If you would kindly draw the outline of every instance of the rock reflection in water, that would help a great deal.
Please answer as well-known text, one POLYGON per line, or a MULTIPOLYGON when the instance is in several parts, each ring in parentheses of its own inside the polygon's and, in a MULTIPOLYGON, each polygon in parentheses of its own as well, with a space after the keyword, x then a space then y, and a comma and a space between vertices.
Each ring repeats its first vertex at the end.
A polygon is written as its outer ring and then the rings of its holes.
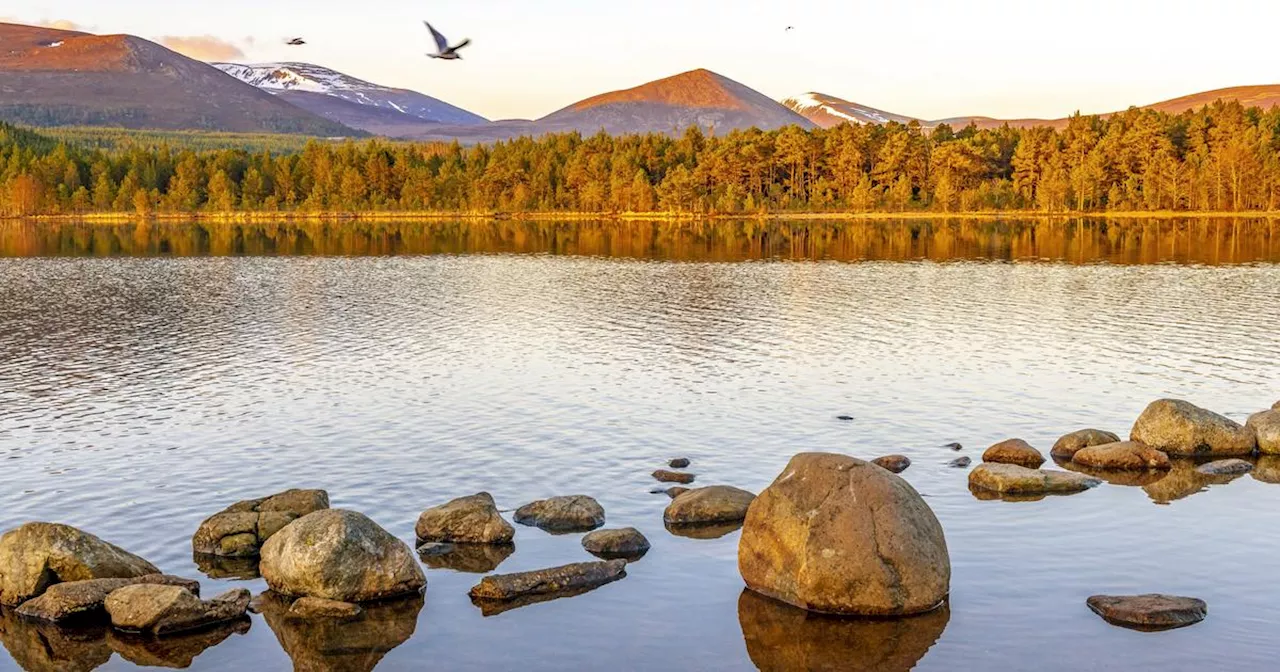
POLYGON ((527 595, 505 600, 478 598, 471 597, 472 604, 480 609, 483 617, 492 617, 510 611, 533 605, 582 595, 594 591, 602 586, 588 586, 558 591, 559 592, 527 595))
POLYGON ((1260 482, 1270 484, 1280 484, 1280 456, 1265 455, 1258 458, 1253 472, 1250 473, 1251 477, 1260 482))
POLYGON ((222 580, 251 580, 260 578, 259 557, 226 557, 209 554, 193 553, 193 559, 199 571, 211 579, 222 580))
POLYGON ((495 570, 515 552, 514 544, 433 543, 421 546, 418 550, 419 559, 431 569, 446 569, 459 572, 484 574, 495 570))
POLYGON ((763 672, 789 672, 795 670, 857 672, 906 672, 913 669, 942 635, 949 621, 949 605, 923 615, 900 619, 883 620, 851 619, 815 614, 758 594, 748 589, 741 594, 738 605, 738 614, 749 658, 763 672))
POLYGON ((664 523, 667 530, 673 535, 690 539, 709 540, 721 538, 741 529, 743 525, 742 521, 700 524, 680 524, 664 523))
POLYGON ((1198 472, 1196 468, 1201 462, 1189 459, 1177 459, 1172 461, 1172 467, 1165 477, 1153 483, 1143 486, 1143 489, 1152 500, 1158 504, 1168 504, 1207 491, 1211 485, 1226 485, 1242 477, 1244 474, 1220 475, 1209 475, 1198 472))
POLYGON ((160 638, 116 632, 103 622, 67 627, 46 622, 24 619, 6 608, 0 615, 0 641, 21 668, 29 672, 87 672, 108 663, 113 653, 118 653, 123 659, 140 666, 182 669, 190 667, 198 656, 208 649, 221 643, 233 634, 246 634, 252 625, 248 617, 194 632, 160 638))
POLYGON ((268 591, 261 596, 260 605, 261 614, 292 661, 296 670, 339 672, 367 672, 374 669, 386 654, 410 639, 416 630, 418 616, 425 603, 423 595, 382 602, 362 604, 363 613, 353 621, 321 618, 307 619, 291 617, 287 612, 293 600, 268 591))
POLYGON ((1099 479, 1111 485, 1134 487, 1147 486, 1158 482, 1169 476, 1168 472, 1161 470, 1110 470, 1093 468, 1068 461, 1054 460, 1058 465, 1064 469, 1099 479))

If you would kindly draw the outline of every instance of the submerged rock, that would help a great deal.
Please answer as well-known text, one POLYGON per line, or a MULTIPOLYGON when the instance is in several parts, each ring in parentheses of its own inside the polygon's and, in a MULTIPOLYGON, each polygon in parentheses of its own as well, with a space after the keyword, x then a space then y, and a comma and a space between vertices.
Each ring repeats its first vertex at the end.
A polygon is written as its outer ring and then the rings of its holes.
POLYGON ((676 458, 669 461, 669 467, 675 469, 682 469, 690 467, 691 461, 687 458, 676 458))
POLYGON ((230 557, 253 557, 259 554, 261 545, 272 535, 292 521, 315 511, 329 508, 329 497, 325 490, 301 490, 293 489, 267 497, 237 502, 202 522, 192 538, 193 551, 202 554, 230 557))
POLYGON ((417 592, 406 597, 361 605, 361 614, 351 619, 329 618, 297 618, 289 615, 289 610, 295 601, 272 592, 259 596, 263 618, 293 663, 293 670, 304 671, 372 672, 387 654, 413 636, 424 601, 423 595, 417 592))
POLYGON ((668 498, 674 499, 685 493, 690 491, 690 488, 675 486, 662 491, 670 497, 668 498))
POLYGON ((661 482, 688 484, 693 483, 697 477, 693 474, 663 470, 657 470, 652 474, 655 479, 661 482))
POLYGON ((1131 596, 1114 596, 1098 595, 1088 598, 1087 603, 1090 609, 1112 624, 1143 630, 1164 630, 1189 626, 1204 620, 1207 614, 1207 604, 1200 599, 1156 594, 1131 596))
POLYGON ((1010 439, 991 446, 982 456, 983 461, 987 463, 997 463, 1012 464, 1032 469, 1037 469, 1044 464, 1045 459, 1041 453, 1022 439, 1010 439))
POLYGON ((943 448, 947 448, 957 452, 963 450, 963 444, 956 442, 951 442, 953 443, 944 444, 943 448))
POLYGON ((446 569, 459 572, 484 574, 495 570, 515 552, 515 546, 511 544, 458 544, 433 542, 421 545, 417 550, 419 559, 431 569, 446 569))
POLYGON ((546 595, 581 589, 591 589, 625 578, 627 561, 620 559, 603 561, 578 563, 546 569, 502 575, 493 575, 485 577, 468 592, 473 600, 487 600, 504 601, 534 595, 546 595))
POLYGON ((615 559, 619 558, 628 560, 639 559, 650 549, 650 543, 644 535, 633 527, 626 528, 594 531, 584 536, 582 543, 583 548, 593 554, 606 559, 615 559))
POLYGON ((1101 485, 1099 480, 1075 473, 1062 471, 1030 469, 1010 464, 982 464, 970 472, 969 477, 970 488, 1006 494, 1022 495, 1066 494, 1080 492, 1101 485))
POLYGON ((113 627, 123 630, 161 635, 192 630, 244 617, 251 597, 247 589, 234 589, 205 602, 181 586, 147 584, 134 584, 114 591, 106 598, 105 608, 110 616, 113 627))
POLYGON ((1271 410, 1255 414, 1248 419, 1246 426, 1255 432, 1259 452, 1265 455, 1280 455, 1280 410, 1271 410))
POLYGON ((1168 470, 1145 469, 1131 470, 1123 470, 1096 468, 1073 462, 1063 462, 1057 463, 1065 469, 1091 477, 1112 485, 1129 487, 1150 485, 1168 477, 1168 470))
POLYGON ((363 610, 359 605, 351 603, 310 597, 302 597, 294 601, 287 611, 287 616, 291 618, 318 619, 353 620, 362 614, 363 610))
POLYGON ((739 545, 739 570, 750 589, 805 609, 827 613, 880 617, 922 613, 939 607, 949 592, 951 567, 943 530, 928 505, 906 481, 867 462, 837 454, 807 453, 793 457, 781 475, 750 505, 739 545))
POLYGON ((17 613, 25 617, 56 622, 60 622, 101 612, 108 596, 113 592, 126 586, 137 584, 148 584, 178 586, 185 588, 193 594, 199 596, 199 582, 174 576, 153 574, 135 578, 95 579, 60 583, 49 587, 43 594, 24 603, 17 609, 17 613))
POLYGON ((1198 466, 1196 470, 1202 474, 1213 476, 1226 475, 1242 475, 1253 471, 1254 465, 1247 461, 1239 459, 1226 459, 1211 462, 1198 466))
POLYGON ((763 672, 821 671, 862 672, 907 672, 913 670, 942 635, 949 621, 950 613, 946 605, 922 615, 891 619, 868 619, 844 618, 814 613, 765 597, 747 589, 741 593, 738 604, 738 616, 748 655, 755 667, 763 672))
POLYGON ((492 544, 509 544, 514 536, 514 528, 501 516, 491 495, 485 491, 471 496, 455 499, 445 504, 427 509, 419 517, 415 530, 417 537, 420 541, 492 544))
POLYGON ((691 490, 678 495, 664 511, 664 522, 675 525, 707 524, 731 522, 744 520, 755 495, 747 491, 729 486, 710 486, 691 490))
POLYGON ((1077 452, 1083 449, 1095 446, 1117 443, 1121 441, 1120 437, 1113 433, 1095 429, 1084 429, 1061 436, 1051 449, 1051 457, 1068 460, 1072 459, 1077 452))
POLYGON ((952 460, 948 465, 950 468, 968 468, 972 462, 971 457, 965 456, 952 460))
POLYGON ((43 593, 49 586, 64 582, 106 578, 131 578, 160 573, 157 568, 145 560, 99 538, 70 526, 51 523, 31 522, 0 535, 0 605, 17 606, 43 593))
POLYGON ((514 517, 516 522, 554 532, 573 532, 593 530, 605 524, 605 511, 595 499, 584 495, 557 497, 536 501, 521 507, 516 511, 514 517))
POLYGON ((1093 446, 1079 450, 1074 455, 1073 462, 1097 469, 1120 470, 1144 470, 1149 469, 1166 470, 1171 467, 1170 459, 1165 453, 1140 443, 1128 441, 1093 446))
POLYGON ((911 466, 911 460, 905 456, 901 455, 890 455, 877 458, 870 462, 896 474, 901 473, 911 466))
POLYGON ((409 547, 361 513, 337 509, 326 509, 300 518, 270 538, 262 548, 261 573, 272 591, 295 597, 309 596, 347 602, 362 602, 385 599, 416 593, 427 584, 422 570, 409 547))
POLYGON ((1256 447, 1256 438, 1251 428, 1247 428, 1225 417, 1181 400, 1164 399, 1154 402, 1147 407, 1135 423, 1131 433, 1131 440, 1143 443, 1173 456, 1244 456, 1253 453, 1256 447))

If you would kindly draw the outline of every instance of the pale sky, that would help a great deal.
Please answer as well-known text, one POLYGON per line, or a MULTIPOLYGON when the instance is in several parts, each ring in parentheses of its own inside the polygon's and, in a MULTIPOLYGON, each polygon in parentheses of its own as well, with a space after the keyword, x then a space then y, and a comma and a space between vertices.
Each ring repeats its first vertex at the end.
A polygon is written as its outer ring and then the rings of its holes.
POLYGON ((377 83, 414 89, 494 119, 539 117, 585 97, 701 67, 716 71, 777 99, 814 90, 896 113, 931 119, 965 115, 1005 117, 1062 117, 1076 110, 1096 114, 1226 86, 1280 83, 1280 60, 1274 53, 1280 6, 1276 0, 878 0, 296 0, 6 0, 0 14, 23 22, 69 20, 97 33, 126 32, 146 37, 211 35, 232 42, 244 52, 241 62, 297 60, 319 64, 377 83), (431 42, 420 20, 428 19, 452 39, 472 38, 461 62, 430 61, 423 55, 431 42), (300 48, 284 47, 284 38, 302 36, 311 44, 300 48))

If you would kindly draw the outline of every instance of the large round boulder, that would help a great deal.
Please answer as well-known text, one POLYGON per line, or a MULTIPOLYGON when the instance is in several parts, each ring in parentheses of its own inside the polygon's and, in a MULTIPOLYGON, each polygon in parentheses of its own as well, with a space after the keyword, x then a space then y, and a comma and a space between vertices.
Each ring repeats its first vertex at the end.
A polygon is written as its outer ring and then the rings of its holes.
POLYGON ((794 456, 780 476, 750 504, 739 545, 739 569, 749 589, 808 610, 835 614, 869 616, 896 616, 928 612, 943 603, 949 592, 951 569, 944 533, 935 515, 914 488, 900 477, 862 460, 838 454, 808 453, 794 456))
POLYGON ((329 498, 326 491, 292 489, 268 497, 240 501, 203 521, 192 537, 194 553, 224 557, 254 557, 259 554, 261 545, 276 532, 295 519, 318 510, 329 508, 329 498))
POLYGON ((982 457, 984 462, 991 463, 997 463, 1012 464, 1032 469, 1037 469, 1044 464, 1045 459, 1041 453, 1025 441, 1021 439, 1008 439, 992 446, 985 451, 982 457))
POLYGON ((514 528, 501 516, 491 495, 485 491, 475 495, 455 499, 445 504, 430 508, 422 512, 416 524, 416 536, 420 541, 439 542, 493 544, 508 544, 514 539, 514 528))
POLYGON ((1096 429, 1084 429, 1061 436, 1051 449, 1051 457, 1069 461, 1080 450, 1094 446, 1103 445, 1120 442, 1122 440, 1118 436, 1110 432, 1096 429))
POLYGON ((1137 442, 1127 441, 1088 447, 1076 452, 1073 458, 1074 463, 1097 469, 1120 470, 1143 470, 1148 469, 1167 470, 1172 466, 1169 457, 1163 452, 1137 442))
POLYGON ((410 547, 360 513, 338 509, 327 509, 299 518, 271 537, 262 547, 260 570, 269 587, 275 592, 296 597, 308 596, 346 602, 365 602, 416 593, 427 584, 424 575, 410 547))
POLYGON ((687 491, 678 495, 664 511, 664 522, 674 525, 699 525, 742 521, 746 516, 750 505, 756 497, 753 493, 731 486, 710 486, 687 491))
POLYGON ((1255 414, 1248 419, 1246 426, 1255 432, 1259 452, 1265 455, 1280 455, 1280 410, 1271 410, 1255 414))
POLYGON ((1245 427, 1223 416, 1181 400, 1164 399, 1154 402, 1147 407, 1135 423, 1130 436, 1132 441, 1140 442, 1174 456, 1245 456, 1254 452, 1257 442, 1253 429, 1245 427))
POLYGON ((70 526, 52 523, 32 522, 23 525, 0 536, 0 604, 13 607, 42 594, 49 586, 63 582, 108 578, 133 578, 159 573, 158 569, 147 561, 99 538, 70 526))

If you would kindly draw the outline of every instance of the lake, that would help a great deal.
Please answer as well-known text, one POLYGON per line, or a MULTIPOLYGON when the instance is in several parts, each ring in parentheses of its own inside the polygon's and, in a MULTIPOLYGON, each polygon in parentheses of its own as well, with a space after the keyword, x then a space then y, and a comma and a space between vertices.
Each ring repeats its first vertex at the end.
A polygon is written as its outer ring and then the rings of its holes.
MULTIPOLYGON (((644 670, 1266 669, 1273 666, 1280 605, 1273 570, 1280 546, 1280 464, 1263 459, 1255 473, 1228 483, 1199 482, 1187 475, 1036 501, 987 501, 974 496, 944 443, 959 442, 976 462, 985 446, 1016 435, 1045 451, 1063 433, 1091 426, 1125 434, 1150 400, 1181 397, 1240 421, 1280 400, 1280 223, 1263 220, 1083 221, 863 221, 846 222, 544 223, 522 221, 244 225, 0 223, 0 530, 35 519, 73 524, 151 560, 166 572, 202 579, 206 598, 233 586, 265 590, 262 579, 235 579, 236 568, 196 567, 190 537, 202 520, 233 502, 295 487, 327 489, 334 506, 362 511, 409 544, 422 509, 485 489, 507 510, 550 495, 589 494, 604 504, 609 527, 636 526, 654 546, 621 581, 582 595, 485 616, 466 596, 482 575, 428 566, 426 600, 384 609, 377 626, 315 633, 257 615, 246 628, 163 649, 102 633, 63 633, 3 616, 1 668, 82 670, 191 662, 192 669, 599 669, 644 670), (832 451, 868 458, 901 452, 915 463, 902 476, 924 495, 945 529, 954 570, 949 608, 918 619, 866 622, 814 618, 744 592, 736 566, 737 529, 693 539, 666 531, 651 472, 676 456, 690 457, 700 485, 729 484, 759 492, 801 451, 832 451), (1194 627, 1152 635, 1109 626, 1084 606, 1090 594, 1164 592, 1204 598, 1210 617, 1194 627)), ((577 535, 557 536, 517 525, 516 550, 497 567, 504 573, 588 560, 577 535)))

